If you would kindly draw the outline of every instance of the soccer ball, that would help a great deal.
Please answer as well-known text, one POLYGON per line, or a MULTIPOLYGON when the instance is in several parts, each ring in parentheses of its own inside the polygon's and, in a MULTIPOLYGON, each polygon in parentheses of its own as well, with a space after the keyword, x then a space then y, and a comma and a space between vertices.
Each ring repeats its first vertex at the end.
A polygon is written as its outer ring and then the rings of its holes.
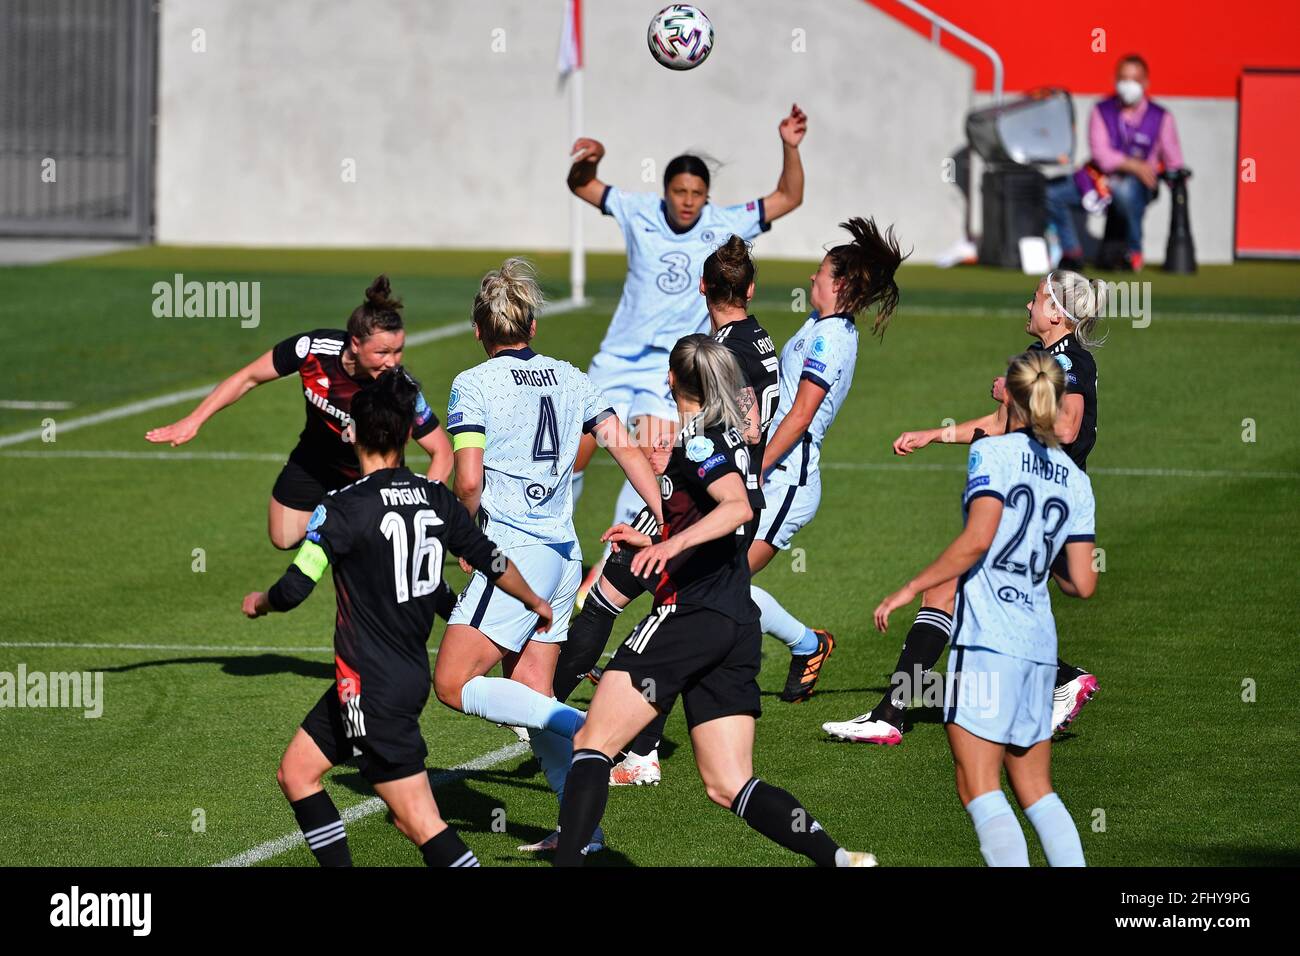
POLYGON ((688 70, 698 66, 708 57, 713 45, 713 27, 707 16, 698 8, 690 4, 678 3, 664 8, 652 18, 648 29, 647 40, 651 54, 661 65, 674 70, 688 70))

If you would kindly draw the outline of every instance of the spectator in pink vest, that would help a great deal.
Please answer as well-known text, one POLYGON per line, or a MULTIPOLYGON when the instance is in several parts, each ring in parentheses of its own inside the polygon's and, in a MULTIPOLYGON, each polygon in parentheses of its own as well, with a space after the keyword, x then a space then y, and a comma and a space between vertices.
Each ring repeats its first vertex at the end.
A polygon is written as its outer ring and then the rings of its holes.
POLYGON ((1116 94, 1099 102, 1093 109, 1089 125, 1090 162, 1075 174, 1050 181, 1046 188, 1047 221, 1055 227, 1062 249, 1061 268, 1078 270, 1082 265, 1083 252, 1070 210, 1081 207, 1097 212, 1113 202, 1113 213, 1122 216, 1126 227, 1127 261, 1134 272, 1142 269, 1142 221, 1146 206, 1157 195, 1159 173, 1182 168, 1183 158, 1172 114, 1146 97, 1149 73, 1143 57, 1133 54, 1123 57, 1116 68, 1116 94))

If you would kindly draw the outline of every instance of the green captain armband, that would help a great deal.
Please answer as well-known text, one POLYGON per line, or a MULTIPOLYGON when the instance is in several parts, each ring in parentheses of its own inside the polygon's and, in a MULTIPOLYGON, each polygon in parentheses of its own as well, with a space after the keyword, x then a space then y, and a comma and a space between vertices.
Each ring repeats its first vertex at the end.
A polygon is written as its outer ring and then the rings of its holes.
POLYGON ((485 434, 480 431, 463 431, 453 434, 453 451, 459 451, 463 449, 472 448, 484 449, 486 445, 485 434))
POLYGON ((309 540, 304 542, 292 563, 314 582, 319 582, 329 562, 326 552, 315 542, 309 540))

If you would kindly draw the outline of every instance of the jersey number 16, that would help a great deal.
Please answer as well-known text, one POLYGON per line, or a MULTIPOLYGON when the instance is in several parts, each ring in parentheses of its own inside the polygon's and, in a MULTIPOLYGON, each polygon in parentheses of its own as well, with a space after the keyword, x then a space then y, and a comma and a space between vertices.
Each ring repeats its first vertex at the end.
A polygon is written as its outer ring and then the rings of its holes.
POLYGON ((405 603, 413 596, 417 598, 431 594, 437 590, 441 580, 443 557, 443 544, 432 531, 444 523, 433 510, 423 509, 414 514, 412 521, 416 539, 414 554, 410 552, 406 522, 399 512, 387 512, 380 521, 380 530, 392 544, 394 576, 397 604, 405 603))

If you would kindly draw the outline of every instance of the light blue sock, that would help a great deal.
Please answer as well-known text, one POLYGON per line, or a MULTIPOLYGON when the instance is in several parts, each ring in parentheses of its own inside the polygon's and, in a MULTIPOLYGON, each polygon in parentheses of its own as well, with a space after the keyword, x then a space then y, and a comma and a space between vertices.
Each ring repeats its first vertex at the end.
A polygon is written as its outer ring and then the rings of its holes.
POLYGON ((971 817, 979 840, 981 854, 989 867, 1025 867, 1029 866, 1026 841, 1018 821, 1003 792, 999 789, 982 794, 968 803, 965 808, 971 817))
POLYGON ((808 628, 790 614, 766 591, 756 586, 751 586, 751 597, 760 610, 762 630, 767 633, 771 634, 789 647, 792 654, 809 654, 817 647, 817 639, 808 628), (812 643, 809 647, 806 638, 812 634, 812 643))
POLYGON ((573 751, 572 739, 546 730, 530 731, 530 745, 540 764, 549 785, 559 800, 563 799, 565 784, 572 759, 573 751))
POLYGON ((576 508, 578 502, 582 494, 585 481, 585 472, 573 472, 571 479, 571 487, 572 505, 576 508))
POLYGON ((478 716, 493 722, 547 730, 571 739, 586 719, 583 712, 544 695, 515 680, 478 676, 466 683, 461 692, 462 709, 464 713, 478 716))
POLYGON ((1025 810, 1026 816, 1036 831, 1049 865, 1053 867, 1082 867, 1086 865, 1077 828, 1058 795, 1050 792, 1025 810))
POLYGON ((629 481, 625 479, 617 500, 614 518, 614 523, 624 523, 631 524, 646 504, 629 481))

